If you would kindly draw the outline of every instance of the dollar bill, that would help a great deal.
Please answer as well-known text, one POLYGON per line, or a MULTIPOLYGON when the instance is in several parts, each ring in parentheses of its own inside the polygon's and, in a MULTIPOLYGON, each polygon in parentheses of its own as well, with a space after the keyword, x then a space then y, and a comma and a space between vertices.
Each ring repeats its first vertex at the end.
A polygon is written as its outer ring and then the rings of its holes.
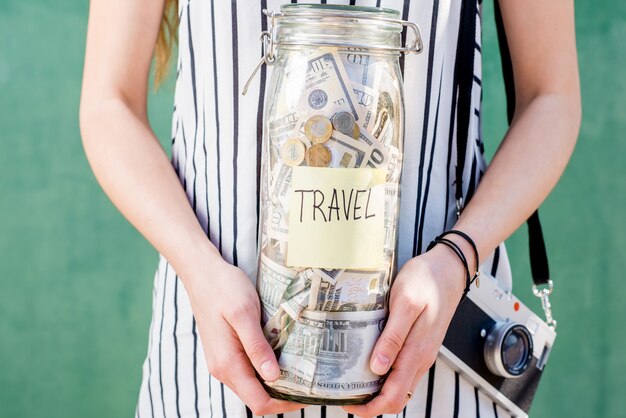
MULTIPOLYGON (((284 249, 288 247, 287 242, 280 241, 268 238, 267 242, 262 248, 261 253, 282 266, 286 266, 286 252, 284 249)), ((298 269, 293 268, 294 272, 298 269)))
POLYGON ((376 114, 378 99, 378 92, 364 85, 357 84, 353 84, 352 87, 356 97, 360 112, 362 117, 358 124, 361 130, 366 130, 369 125, 376 114))
POLYGON ((308 308, 318 311, 367 311, 385 309, 385 278, 388 274, 387 270, 371 272, 348 270, 344 270, 334 283, 324 280, 319 276, 312 281, 308 308))
POLYGON ((375 393, 383 386, 384 378, 373 373, 369 366, 369 360, 374 347, 381 333, 385 323, 387 314, 385 310, 359 312, 337 312, 327 313, 326 322, 326 330, 322 344, 319 350, 319 356, 311 392, 318 397, 347 397, 375 393))
POLYGON ((269 258, 265 254, 261 253, 258 280, 258 291, 262 303, 263 323, 267 322, 276 312, 289 285, 297 275, 297 272, 279 264, 269 258))
POLYGON ((363 49, 359 48, 348 48, 346 53, 341 54, 341 60, 350 81, 354 84, 374 88, 377 84, 377 77, 381 76, 384 70, 384 64, 380 63, 363 49))
POLYGON ((339 167, 348 168, 359 167, 363 165, 368 150, 367 145, 337 131, 333 131, 333 133, 327 144, 332 153, 331 167, 339 167))
POLYGON ((310 287, 313 278, 315 274, 314 270, 310 268, 306 268, 298 272, 295 279, 291 283, 288 287, 284 295, 285 299, 288 299, 310 287))
POLYGON ((399 187, 397 183, 391 182, 387 182, 385 185, 385 211, 384 226, 385 230, 384 247, 386 258, 389 258, 395 251, 396 241, 398 209, 398 199, 399 187))
POLYGON ((337 279, 338 276, 342 274, 345 270, 343 269, 329 269, 314 268, 312 271, 326 281, 331 283, 335 283, 337 279))
POLYGON ((388 149, 387 182, 399 184, 400 179, 401 175, 402 161, 402 154, 396 146, 390 145, 388 149))
POLYGON ((306 309, 309 304, 309 300, 312 289, 308 288, 283 301, 280 306, 292 319, 297 320, 299 319, 302 312, 306 309))
POLYGON ((358 122, 360 116, 356 107, 356 102, 349 79, 342 64, 339 55, 333 52, 324 52, 310 57, 307 63, 307 67, 306 78, 299 108, 304 111, 304 114, 323 113, 329 115, 342 111, 351 112, 358 122))
POLYGON ((364 142, 367 146, 367 150, 362 166, 365 166, 373 168, 380 168, 386 170, 389 162, 389 155, 386 147, 373 136, 369 134, 366 130, 361 130, 359 134, 359 142, 364 142))
POLYGON ((270 205, 269 209, 271 210, 270 218, 268 235, 272 238, 283 242, 287 242, 288 238, 288 234, 289 228, 287 212, 285 210, 281 205, 270 205))
POLYGON ((353 83, 367 86, 372 84, 372 78, 370 72, 370 64, 371 58, 365 49, 359 48, 348 48, 346 53, 341 54, 341 59, 349 78, 353 83))
POLYGON ((317 312, 304 310, 299 321, 294 323, 278 360, 281 371, 279 378, 268 385, 275 387, 287 389, 294 393, 309 396, 340 398, 352 397, 377 392, 382 386, 384 378, 373 373, 369 367, 369 358, 384 325, 386 314, 385 310, 357 312, 317 312))
POLYGON ((275 204, 280 204, 285 211, 288 211, 289 207, 289 200, 291 188, 292 169, 289 165, 283 164, 277 164, 273 172, 271 188, 272 202, 275 204))
POLYGON ((273 350, 280 350, 282 346, 286 343, 290 330, 291 326, 294 322, 291 316, 286 313, 283 308, 279 308, 263 327, 264 336, 273 350))
POLYGON ((272 144, 280 147, 288 139, 293 136, 293 132, 297 130, 300 117, 297 112, 290 112, 281 117, 269 122, 268 127, 268 131, 269 135, 272 139, 272 144))
POLYGON ((317 365, 319 351, 325 331, 326 319, 326 313, 322 312, 305 311, 298 320, 293 323, 286 341, 281 351, 278 361, 281 372, 279 379, 269 385, 277 386, 309 394, 317 365))

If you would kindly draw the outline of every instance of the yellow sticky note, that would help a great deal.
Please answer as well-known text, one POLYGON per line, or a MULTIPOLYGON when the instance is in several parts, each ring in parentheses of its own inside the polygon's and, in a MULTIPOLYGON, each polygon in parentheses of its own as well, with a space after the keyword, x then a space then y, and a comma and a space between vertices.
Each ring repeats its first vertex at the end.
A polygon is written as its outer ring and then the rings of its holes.
POLYGON ((384 170, 372 168, 322 168, 298 166, 293 168, 289 204, 289 225, 287 259, 287 265, 294 266, 328 268, 377 269, 384 267, 384 236, 385 184, 386 174, 384 170))

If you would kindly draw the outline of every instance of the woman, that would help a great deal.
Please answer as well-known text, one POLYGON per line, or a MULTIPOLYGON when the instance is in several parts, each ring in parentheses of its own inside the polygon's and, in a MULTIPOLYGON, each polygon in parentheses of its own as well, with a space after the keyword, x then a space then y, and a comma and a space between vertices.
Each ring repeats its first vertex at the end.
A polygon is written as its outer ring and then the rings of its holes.
MULTIPOLYGON (((454 228, 468 233, 477 244, 479 257, 505 288, 510 288, 509 266, 502 243, 539 205, 559 179, 574 147, 581 117, 574 33, 573 1, 500 0, 515 76, 516 110, 513 123, 486 172, 480 144, 480 9, 476 1, 464 5, 477 10, 470 25, 460 23, 462 0, 432 0, 334 1, 329 3, 387 7, 402 11, 403 17, 421 25, 425 54, 404 60, 407 116, 399 244, 399 272, 392 290, 389 321, 372 355, 370 368, 379 375, 391 371, 380 395, 366 405, 346 407, 308 407, 269 398, 255 375, 273 381, 280 370, 259 326, 259 302, 253 283, 256 265, 257 156, 266 72, 253 83, 247 96, 240 96, 242 85, 261 55, 258 35, 265 25, 260 9, 277 10, 282 1, 260 0, 183 0, 178 8, 180 46, 173 124, 172 159, 171 163, 149 127, 146 111, 146 94, 154 46, 163 53, 164 29, 173 25, 167 17, 173 1, 91 0, 80 120, 85 150, 97 179, 118 208, 162 254, 156 274, 149 348, 136 416, 169 417, 238 417, 281 414, 286 417, 344 417, 348 414, 370 417, 383 414, 508 416, 505 411, 468 383, 435 358, 465 285, 464 268, 450 249, 440 245, 425 253, 426 246, 441 230, 454 228), (453 194, 454 165, 449 163, 448 151, 454 149, 456 117, 468 120, 468 162, 464 174, 466 197, 473 197, 456 221, 453 194), (474 62, 460 63, 474 71, 469 115, 458 115, 454 77, 460 36, 475 36, 474 62), (499 247, 498 262, 490 255, 499 247)), ((478 263, 466 241, 452 237, 468 257, 471 270, 478 263)), ((159 73, 165 64, 157 59, 159 73)))

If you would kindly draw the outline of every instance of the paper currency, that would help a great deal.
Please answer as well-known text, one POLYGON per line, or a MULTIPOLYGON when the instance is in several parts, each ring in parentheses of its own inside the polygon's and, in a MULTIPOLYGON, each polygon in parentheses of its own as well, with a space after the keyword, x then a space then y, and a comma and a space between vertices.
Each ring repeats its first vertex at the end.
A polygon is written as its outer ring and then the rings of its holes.
POLYGON ((320 311, 350 311, 348 312, 379 310, 385 308, 384 304, 385 294, 385 279, 388 273, 387 271, 371 272, 344 270, 338 277, 335 282, 331 282, 324 280, 321 275, 314 278, 311 285, 311 295, 315 296, 309 303, 309 309, 320 311))
POLYGON ((261 254, 261 259, 259 273, 259 293, 263 308, 264 318, 265 323, 275 314, 283 298, 283 296, 289 285, 296 276, 296 272, 275 262, 263 254, 261 254))
POLYGON ((286 342, 282 349, 279 364, 281 370, 280 377, 269 385, 273 387, 284 388, 302 395, 314 395, 320 397, 347 397, 373 393, 379 390, 384 380, 369 369, 369 358, 376 342, 383 328, 387 312, 383 310, 359 312, 324 312, 304 311, 300 320, 294 323, 286 342))

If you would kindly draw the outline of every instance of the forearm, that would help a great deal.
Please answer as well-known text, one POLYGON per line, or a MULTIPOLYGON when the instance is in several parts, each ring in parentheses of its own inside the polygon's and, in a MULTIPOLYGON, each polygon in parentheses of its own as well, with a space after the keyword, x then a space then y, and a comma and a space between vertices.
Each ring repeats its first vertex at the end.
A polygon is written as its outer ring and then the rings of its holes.
POLYGON ((191 275, 190 268, 194 263, 204 262, 214 267, 223 261, 219 253, 206 236, 193 211, 177 176, 166 154, 149 127, 145 117, 136 114, 121 99, 113 98, 82 105, 81 111, 81 127, 85 151, 94 173, 102 188, 120 211, 172 265, 184 281, 191 275))
MULTIPOLYGON (((503 142, 488 168, 475 194, 464 210, 455 227, 469 234, 475 240, 481 260, 513 233, 532 213, 541 203, 553 188, 562 174, 574 148, 580 123, 580 107, 576 95, 556 94, 541 94, 530 100, 526 106, 520 107, 503 142)), ((466 254, 471 254, 471 250, 465 246, 466 254)))

